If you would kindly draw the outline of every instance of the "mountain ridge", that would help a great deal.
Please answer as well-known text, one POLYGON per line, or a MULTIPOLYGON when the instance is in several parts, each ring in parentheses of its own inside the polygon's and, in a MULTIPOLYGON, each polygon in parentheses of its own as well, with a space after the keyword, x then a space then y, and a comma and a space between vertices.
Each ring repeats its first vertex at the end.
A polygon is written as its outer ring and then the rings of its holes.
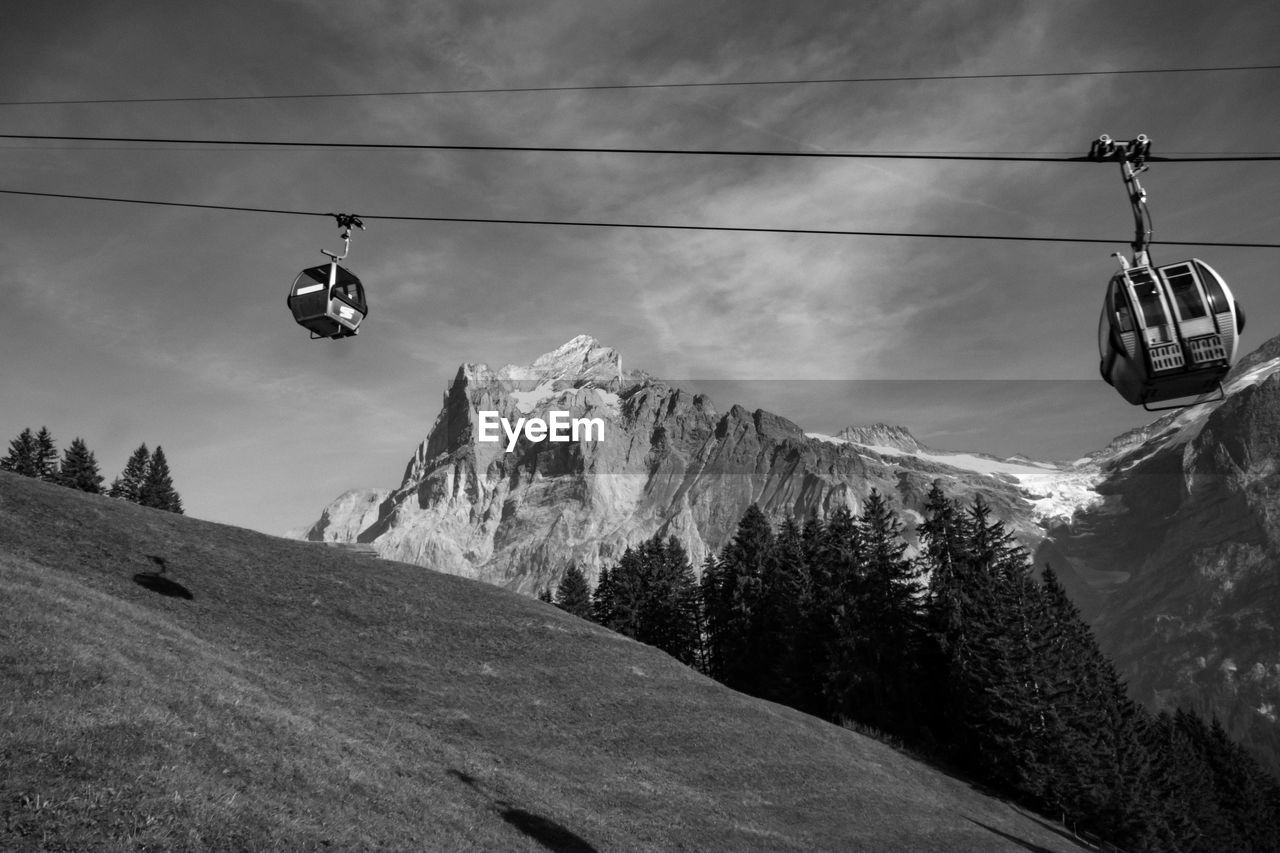
POLYGON ((349 493, 325 509, 319 522, 297 536, 314 540, 352 539, 373 545, 383 555, 505 585, 531 594, 554 583, 571 559, 591 576, 630 547, 657 533, 681 537, 696 563, 722 547, 748 504, 759 503, 772 518, 829 513, 841 505, 856 511, 872 487, 897 499, 917 521, 932 480, 949 480, 957 497, 966 498, 983 491, 1015 521, 1014 530, 1031 547, 1042 539, 1045 520, 1067 515, 1077 505, 1097 498, 1089 492, 1093 468, 925 448, 905 427, 884 424, 850 425, 834 437, 809 432, 783 416, 735 403, 722 413, 711 400, 637 370, 623 370, 619 353, 582 334, 524 366, 507 365, 495 372, 480 362, 463 363, 444 394, 439 415, 407 464, 400 486, 387 492, 368 490, 358 500, 349 493), (514 423, 521 417, 546 417, 552 409, 603 420, 609 439, 557 446, 521 440, 512 450, 477 441, 477 412, 490 411, 514 423), (380 499, 378 521, 352 513, 380 499))

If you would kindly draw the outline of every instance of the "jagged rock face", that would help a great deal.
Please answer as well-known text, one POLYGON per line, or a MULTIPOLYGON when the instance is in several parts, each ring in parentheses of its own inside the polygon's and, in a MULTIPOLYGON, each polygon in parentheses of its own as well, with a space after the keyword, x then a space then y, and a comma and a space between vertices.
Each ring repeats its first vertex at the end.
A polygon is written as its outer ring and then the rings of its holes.
POLYGON ((330 506, 304 538, 371 542, 382 556, 492 582, 529 594, 554 585, 571 561, 594 577, 602 566, 618 561, 625 549, 657 533, 680 538, 696 563, 725 545, 749 504, 756 503, 772 518, 826 516, 842 505, 856 512, 874 488, 902 507, 910 536, 934 480, 942 479, 949 494, 966 502, 980 492, 1030 545, 1044 536, 1043 522, 1066 494, 1072 501, 1086 495, 1091 469, 928 450, 900 426, 849 427, 836 437, 808 434, 785 418, 735 405, 721 415, 709 399, 656 380, 639 371, 624 371, 618 353, 583 335, 524 367, 508 366, 495 371, 482 364, 463 364, 448 389, 433 427, 408 463, 401 486, 383 497, 376 518, 369 517, 365 493, 349 493, 330 506), (567 412, 570 418, 598 418, 604 422, 604 440, 557 442, 519 439, 508 452, 505 434, 499 442, 480 442, 480 412, 495 412, 513 424, 519 417, 548 417, 552 409, 567 412))
POLYGON ((1097 632, 1100 643, 1129 682, 1132 695, 1154 708, 1188 707, 1220 718, 1233 736, 1252 746, 1273 769, 1280 769, 1280 510, 1280 341, 1275 339, 1239 364, 1226 384, 1227 398, 1219 404, 1179 411, 1118 439, 1095 459, 1104 475, 1096 487, 1103 499, 1052 530, 1036 557, 1053 564, 1097 632))
POLYGON ((309 528, 302 531, 290 531, 287 537, 327 542, 356 542, 360 533, 378 521, 381 503, 391 494, 387 489, 361 489, 348 491, 340 496, 324 509, 319 520, 309 528))
POLYGON ((925 450, 906 428, 901 426, 878 423, 868 426, 850 426, 840 431, 836 437, 850 442, 867 446, 887 448, 914 453, 921 452, 925 450))

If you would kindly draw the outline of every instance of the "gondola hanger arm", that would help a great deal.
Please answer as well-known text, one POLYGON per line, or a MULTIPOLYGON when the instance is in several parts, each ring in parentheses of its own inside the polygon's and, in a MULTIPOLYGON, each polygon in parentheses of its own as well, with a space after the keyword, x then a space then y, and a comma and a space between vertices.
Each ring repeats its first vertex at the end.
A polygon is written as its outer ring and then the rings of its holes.
POLYGON ((339 228, 343 229, 340 237, 344 242, 344 248, 341 255, 322 249, 322 253, 329 257, 335 262, 345 259, 349 251, 351 236, 351 228, 356 227, 364 231, 364 225, 360 217, 354 214, 338 213, 329 213, 325 215, 334 217, 339 228))
MULTIPOLYGON (((1152 232, 1151 220, 1146 207, 1147 198, 1146 191, 1139 182, 1138 175, 1147 170, 1147 160, 1150 154, 1151 139, 1143 133, 1128 141, 1118 141, 1104 134, 1092 141, 1088 158, 1096 162, 1119 161, 1135 222, 1135 234, 1131 246, 1133 251, 1132 266, 1150 266, 1149 248, 1152 232)), ((1122 268, 1128 267, 1122 263, 1122 268)))

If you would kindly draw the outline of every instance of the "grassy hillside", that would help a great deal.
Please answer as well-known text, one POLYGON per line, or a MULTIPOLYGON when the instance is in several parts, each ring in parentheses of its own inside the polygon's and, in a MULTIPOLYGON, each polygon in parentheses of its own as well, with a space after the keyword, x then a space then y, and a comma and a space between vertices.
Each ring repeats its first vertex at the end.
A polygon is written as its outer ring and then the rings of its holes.
POLYGON ((695 850, 1053 851, 1082 849, 1054 827, 869 739, 790 710, 729 691, 653 649, 504 590, 413 567, 173 515, 0 474, 0 849, 368 849, 588 851, 695 850))

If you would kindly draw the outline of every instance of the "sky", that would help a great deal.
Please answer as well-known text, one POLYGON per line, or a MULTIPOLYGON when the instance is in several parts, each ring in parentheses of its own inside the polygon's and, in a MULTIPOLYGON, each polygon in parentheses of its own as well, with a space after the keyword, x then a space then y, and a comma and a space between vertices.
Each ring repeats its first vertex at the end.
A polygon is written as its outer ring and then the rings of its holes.
MULTIPOLYGON (((460 363, 524 364, 583 332, 622 352, 626 366, 713 391, 717 407, 767 408, 816 433, 880 421, 903 424, 932 447, 1072 460, 1151 418, 1097 379, 1096 328, 1104 288, 1134 229, 1116 164, 293 148, 1 139, 0 189, 367 216, 345 264, 365 282, 371 310, 358 338, 311 341, 284 306, 291 279, 342 246, 331 218, 0 195, 4 254, 0 269, 0 441, 47 424, 61 449, 82 436, 110 482, 138 444, 162 445, 189 515, 277 534, 315 521, 326 504, 349 488, 396 487, 460 363), (1115 243, 1058 243, 396 221, 378 216, 528 219, 1091 238, 1115 243)), ((1263 71, 311 98, 273 96, 436 90, 1196 68, 1279 63, 1280 6, 1270 2, 793 2, 670 0, 119 3, 49 1, 8 8, 0 35, 0 132, 8 134, 334 142, 845 152, 1084 154, 1096 136, 1151 136, 1153 155, 1280 153, 1280 70, 1263 71), (78 104, 16 102, 150 98, 184 101, 78 104)), ((1280 163, 1154 164, 1143 176, 1158 241, 1278 242, 1280 163)), ((1249 315, 1241 354, 1280 333, 1279 249, 1154 246, 1157 263, 1200 256, 1222 274, 1249 315)))

